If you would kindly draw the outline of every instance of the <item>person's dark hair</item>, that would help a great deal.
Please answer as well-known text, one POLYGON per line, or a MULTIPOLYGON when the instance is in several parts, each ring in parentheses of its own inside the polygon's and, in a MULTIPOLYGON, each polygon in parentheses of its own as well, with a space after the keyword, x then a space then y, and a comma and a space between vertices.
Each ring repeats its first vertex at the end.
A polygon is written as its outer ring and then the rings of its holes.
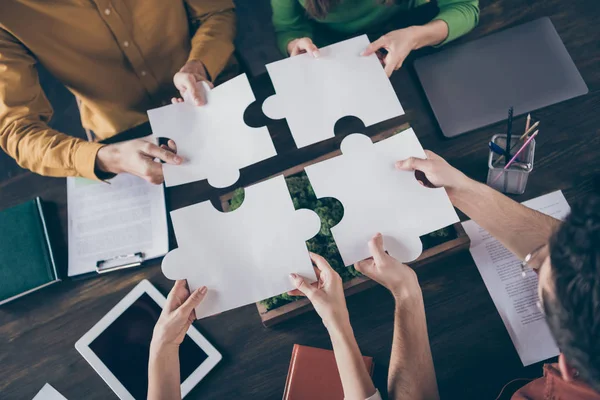
MULTIPOLYGON (((343 3, 343 0, 306 0, 304 6, 307 12, 310 16, 314 18, 321 19, 325 18, 332 9, 337 6, 343 3)), ((373 0, 371 1, 386 5, 390 5, 394 4, 397 0, 373 0)))
POLYGON ((554 293, 543 292, 544 309, 550 330, 558 346, 569 364, 579 372, 580 379, 600 393, 600 197, 590 196, 573 207, 571 213, 550 240, 551 280, 554 286, 554 293))

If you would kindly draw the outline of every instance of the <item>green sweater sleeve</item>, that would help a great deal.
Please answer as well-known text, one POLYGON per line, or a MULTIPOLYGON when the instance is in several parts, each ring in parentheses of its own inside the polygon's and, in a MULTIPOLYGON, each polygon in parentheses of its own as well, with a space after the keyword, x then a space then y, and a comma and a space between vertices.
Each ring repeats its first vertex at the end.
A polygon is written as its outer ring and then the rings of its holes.
POLYGON ((479 18, 479 0, 438 0, 438 5, 440 10, 438 15, 433 20, 442 20, 447 23, 449 31, 448 36, 439 46, 443 45, 469 32, 478 24, 479 18))
POLYGON ((298 0, 271 0, 273 15, 273 23, 279 49, 284 55, 288 56, 287 46, 289 42, 297 38, 306 37, 312 38, 312 27, 311 22, 306 15, 306 11, 298 0))

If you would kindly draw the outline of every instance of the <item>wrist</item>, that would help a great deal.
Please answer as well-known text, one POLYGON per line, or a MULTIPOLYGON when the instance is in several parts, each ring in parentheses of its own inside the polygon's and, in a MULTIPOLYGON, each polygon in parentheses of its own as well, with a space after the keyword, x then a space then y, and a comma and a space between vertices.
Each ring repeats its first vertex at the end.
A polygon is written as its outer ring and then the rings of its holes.
POLYGON ((208 72, 203 62, 199 60, 190 60, 185 63, 183 67, 178 72, 186 73, 190 73, 194 75, 198 76, 206 80, 210 80, 208 72))
POLYGON ((345 311, 341 314, 328 319, 329 320, 323 320, 324 325, 330 334, 337 334, 346 332, 351 329, 351 326, 347 310, 343 310, 345 311))
POLYGON ((152 338, 150 346, 150 358, 162 358, 166 356, 170 356, 174 354, 178 354, 179 350, 179 345, 169 342, 164 341, 159 338, 152 338))
POLYGON ((454 206, 460 209, 460 205, 462 201, 472 193, 475 188, 479 183, 467 177, 463 173, 457 184, 450 187, 446 187, 447 193, 451 201, 454 206))
POLYGON ((118 151, 113 145, 107 145, 100 148, 96 154, 95 165, 95 169, 101 173, 116 174, 120 172, 118 166, 118 151))

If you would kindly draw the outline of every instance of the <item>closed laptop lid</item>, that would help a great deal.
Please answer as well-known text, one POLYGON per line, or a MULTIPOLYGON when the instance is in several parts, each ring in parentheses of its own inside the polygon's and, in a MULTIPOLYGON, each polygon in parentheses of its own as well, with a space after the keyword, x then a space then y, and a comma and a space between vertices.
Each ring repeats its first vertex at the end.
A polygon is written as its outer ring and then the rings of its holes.
POLYGON ((540 19, 426 56, 415 61, 414 66, 443 134, 448 138, 507 119, 507 108, 513 105, 516 116, 587 93, 588 89, 549 18, 545 17, 540 19))

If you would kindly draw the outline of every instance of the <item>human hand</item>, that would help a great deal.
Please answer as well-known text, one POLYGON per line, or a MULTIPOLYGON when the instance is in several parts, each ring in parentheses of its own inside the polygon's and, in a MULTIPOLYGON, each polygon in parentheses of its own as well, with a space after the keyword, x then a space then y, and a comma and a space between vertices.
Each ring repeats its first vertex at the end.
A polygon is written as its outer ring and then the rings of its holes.
POLYGON ((420 171, 424 175, 418 178, 424 186, 431 187, 445 187, 450 196, 453 192, 461 189, 471 180, 460 171, 452 166, 441 157, 429 150, 425 150, 426 159, 412 157, 402 160, 396 162, 395 167, 400 170, 409 171, 420 171))
POLYGON ((390 290, 396 299, 403 299, 421 294, 421 291, 416 274, 413 269, 402 263, 385 252, 383 241, 383 237, 379 232, 368 243, 370 252, 372 257, 362 260, 355 264, 355 269, 390 290))
POLYGON ((318 314, 322 319, 324 324, 327 329, 345 328, 349 323, 349 317, 344 294, 342 280, 338 273, 334 270, 324 258, 314 253, 310 253, 311 259, 316 267, 318 278, 317 283, 309 284, 300 276, 296 274, 291 274, 290 277, 297 290, 288 293, 291 295, 304 295, 310 300, 318 314))
POLYGON ((410 52, 416 48, 417 40, 416 33, 414 27, 410 27, 389 32, 370 44, 362 54, 364 56, 369 56, 383 49, 388 53, 381 59, 385 72, 389 78, 394 71, 399 69, 410 52))
POLYGON ((142 178, 151 183, 157 184, 161 184, 164 180, 162 164, 153 160, 157 158, 169 164, 177 165, 183 162, 182 157, 176 154, 177 149, 174 140, 169 140, 168 146, 163 145, 159 147, 155 144, 142 139, 136 139, 128 141, 107 145, 101 148, 96 155, 96 169, 102 172, 113 174, 117 174, 125 172, 142 178))
POLYGON ((204 65, 201 61, 189 61, 175 74, 173 79, 175 87, 180 91, 181 98, 172 98, 172 103, 179 103, 184 101, 186 97, 198 106, 206 105, 206 94, 202 82, 206 82, 211 89, 215 86, 210 81, 208 77, 208 73, 204 65))
POLYGON ((320 54, 318 48, 313 42, 311 38, 307 37, 299 38, 293 40, 289 42, 287 46, 288 54, 293 57, 299 54, 306 53, 310 53, 313 57, 318 58, 320 54))
POLYGON ((207 292, 206 285, 199 288, 190 295, 185 280, 177 280, 174 285, 168 296, 164 307, 154 328, 152 340, 152 345, 162 347, 178 347, 182 342, 191 324, 196 318, 195 309, 203 300, 207 292))

